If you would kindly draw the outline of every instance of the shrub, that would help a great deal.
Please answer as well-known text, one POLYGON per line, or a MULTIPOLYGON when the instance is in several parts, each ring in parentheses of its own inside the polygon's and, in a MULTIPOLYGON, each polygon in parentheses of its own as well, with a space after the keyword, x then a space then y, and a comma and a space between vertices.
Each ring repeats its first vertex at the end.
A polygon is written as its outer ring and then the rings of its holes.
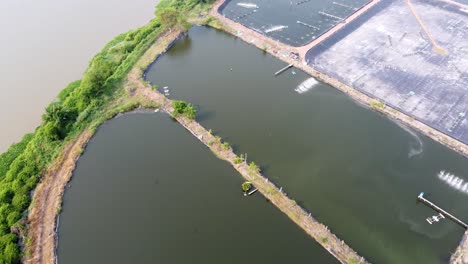
POLYGON ((250 182, 244 182, 244 184, 243 182, 241 186, 243 191, 244 192, 248 192, 251 188, 252 187, 250 182))
MULTIPOLYGON (((41 175, 57 156, 65 144, 66 140, 78 134, 86 128, 94 128, 109 117, 109 111, 105 108, 117 96, 115 92, 122 87, 122 83, 129 72, 141 56, 150 46, 157 35, 163 32, 164 26, 159 19, 163 16, 170 23, 170 14, 164 16, 160 10, 160 15, 141 28, 121 34, 108 43, 91 61, 81 80, 70 83, 58 96, 58 99, 47 107, 42 119, 42 123, 33 134, 26 135, 21 142, 10 147, 6 153, 0 155, 0 263, 18 263, 21 257, 19 248, 17 244, 18 239, 17 235, 11 232, 13 226, 17 226, 21 217, 31 202, 30 195, 31 190, 35 187, 41 175)), ((160 5, 175 9, 178 13, 184 12, 200 4, 204 4, 208 1, 187 0, 161 0, 160 5)), ((189 118, 195 119, 196 109, 192 105, 186 104, 182 113, 189 118)), ((184 22, 183 18, 179 16, 177 22, 184 22)))
POLYGON ((371 106, 374 108, 381 108, 381 109, 385 107, 385 105, 381 102, 371 102, 371 106))
POLYGON ((17 143, 9 147, 9 149, 4 153, 0 155, 0 179, 4 177, 9 169, 12 163, 24 150, 33 137, 33 134, 26 134, 19 143, 17 143))
POLYGON ((194 119, 195 119, 197 111, 194 106, 183 101, 173 101, 173 106, 174 110, 172 114, 176 117, 180 115, 184 115, 188 118, 193 120, 194 119))
POLYGON ((252 161, 249 165, 249 168, 252 172, 259 173, 260 171, 259 167, 255 164, 256 163, 252 161))
POLYGON ((230 144, 228 142, 224 142, 222 145, 222 149, 225 150, 229 150, 230 148, 230 144))
POLYGON ((20 253, 17 245, 16 244, 16 243, 11 242, 7 244, 3 252, 4 263, 18 263, 20 260, 20 253))
POLYGON ((234 160, 234 164, 239 164, 243 162, 243 160, 241 159, 242 158, 237 156, 234 160))

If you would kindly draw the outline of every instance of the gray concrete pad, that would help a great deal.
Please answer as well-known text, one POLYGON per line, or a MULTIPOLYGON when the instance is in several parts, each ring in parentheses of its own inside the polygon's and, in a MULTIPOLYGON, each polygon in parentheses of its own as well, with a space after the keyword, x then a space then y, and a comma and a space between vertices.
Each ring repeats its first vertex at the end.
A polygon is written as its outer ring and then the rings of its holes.
POLYGON ((395 1, 385 0, 369 12, 348 25, 328 39, 308 52, 306 58, 309 65, 372 97, 377 98, 389 105, 463 142, 468 144, 468 52, 468 11, 434 0, 412 0, 411 2, 435 41, 446 50, 447 54, 440 54, 434 51, 431 43, 405 1, 395 1))

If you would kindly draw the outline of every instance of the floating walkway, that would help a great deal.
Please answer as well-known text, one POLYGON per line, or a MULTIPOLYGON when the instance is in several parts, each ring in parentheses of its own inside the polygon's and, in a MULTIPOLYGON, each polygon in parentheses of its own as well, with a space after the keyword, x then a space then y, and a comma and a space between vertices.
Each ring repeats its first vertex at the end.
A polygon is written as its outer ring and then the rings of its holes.
POLYGON ((424 192, 421 192, 418 197, 417 199, 421 202, 450 219, 461 226, 466 229, 468 229, 468 225, 459 219, 441 208, 430 201, 423 197, 424 196, 424 192))
POLYGON ((278 71, 274 73, 274 76, 277 76, 290 68, 293 67, 293 64, 290 64, 286 66, 278 71))

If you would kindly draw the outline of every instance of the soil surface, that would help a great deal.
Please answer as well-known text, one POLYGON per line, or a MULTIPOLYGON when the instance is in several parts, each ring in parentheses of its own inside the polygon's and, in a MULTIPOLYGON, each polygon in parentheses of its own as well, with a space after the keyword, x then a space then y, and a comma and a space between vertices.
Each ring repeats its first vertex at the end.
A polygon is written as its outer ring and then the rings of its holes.
POLYGON ((77 161, 80 156, 82 151, 92 135, 91 131, 85 130, 77 138, 66 145, 60 157, 55 161, 51 167, 43 177, 41 181, 35 190, 32 204, 28 218, 29 225, 28 236, 30 239, 27 253, 24 259, 24 263, 55 263, 56 235, 56 218, 59 213, 61 206, 62 198, 65 188, 71 177, 77 161))

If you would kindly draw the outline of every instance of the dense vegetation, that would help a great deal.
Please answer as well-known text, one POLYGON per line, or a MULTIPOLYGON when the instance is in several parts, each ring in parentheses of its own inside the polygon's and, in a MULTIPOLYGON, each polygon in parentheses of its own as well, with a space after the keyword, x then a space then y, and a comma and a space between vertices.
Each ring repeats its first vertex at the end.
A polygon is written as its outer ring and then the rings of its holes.
MULTIPOLYGON (((185 18, 187 13, 198 8, 205 8, 213 1, 193 0, 163 0, 157 7, 156 17, 145 26, 120 35, 107 44, 90 62, 88 67, 81 80, 73 82, 64 89, 58 96, 57 100, 49 105, 43 115, 41 124, 33 134, 25 135, 21 142, 11 146, 8 151, 0 155, 0 263, 18 263, 21 258, 21 253, 18 245, 19 235, 25 235, 25 213, 31 201, 31 192, 37 184, 41 176, 54 159, 58 156, 64 145, 86 128, 96 126, 116 114, 109 110, 109 104, 119 96, 119 91, 127 74, 136 62, 152 43, 158 34, 169 29, 176 24, 185 27, 189 26, 185 18)), ((187 105, 182 112, 190 116, 196 112, 187 105)))
POLYGON ((194 106, 183 101, 173 101, 173 107, 174 109, 172 115, 175 116, 184 115, 188 118, 193 120, 194 119, 195 119, 197 111, 194 106))

